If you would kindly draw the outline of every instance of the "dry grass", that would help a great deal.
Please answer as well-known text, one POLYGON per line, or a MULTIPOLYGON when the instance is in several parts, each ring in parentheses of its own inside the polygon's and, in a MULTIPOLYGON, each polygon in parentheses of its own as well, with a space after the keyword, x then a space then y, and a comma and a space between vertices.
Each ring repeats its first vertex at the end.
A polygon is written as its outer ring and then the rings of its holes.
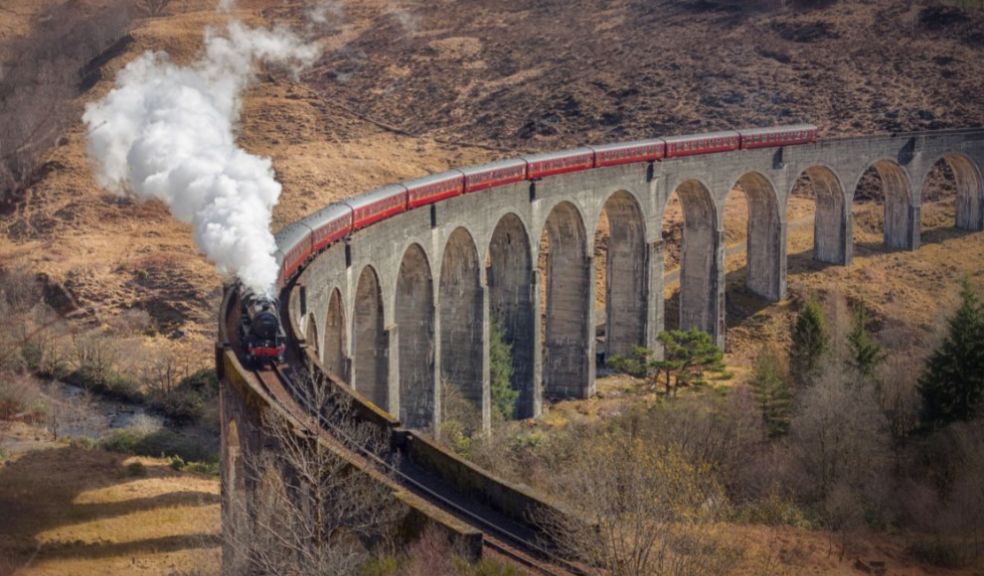
POLYGON ((126 457, 105 452, 62 445, 26 451, 16 455, 0 466, 0 556, 0 575, 128 575, 136 573, 162 576, 177 573, 217 574, 219 563, 219 488, 217 479, 172 471, 164 460, 126 457), (142 464, 142 473, 130 469, 135 462, 142 464))

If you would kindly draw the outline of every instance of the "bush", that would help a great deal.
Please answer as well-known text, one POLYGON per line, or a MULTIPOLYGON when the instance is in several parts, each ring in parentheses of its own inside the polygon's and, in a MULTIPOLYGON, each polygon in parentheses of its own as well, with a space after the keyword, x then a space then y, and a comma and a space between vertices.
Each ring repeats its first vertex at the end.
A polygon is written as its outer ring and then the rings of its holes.
POLYGON ((968 566, 974 559, 973 549, 965 543, 959 540, 936 537, 930 537, 930 539, 917 541, 909 547, 909 553, 917 559, 938 567, 955 569, 968 566))
POLYGON ((125 429, 116 431, 101 442, 101 446, 105 449, 113 452, 153 457, 178 456, 186 461, 208 461, 215 459, 215 454, 204 445, 199 438, 166 429, 162 429, 151 432, 144 432, 133 429, 125 429))
POLYGON ((84 365, 65 377, 65 382, 80 387, 109 399, 135 404, 142 404, 145 399, 140 390, 139 383, 127 377, 111 371, 98 369, 87 365, 84 365))
POLYGON ((362 565, 359 572, 361 576, 392 576, 398 573, 399 567, 399 561, 397 557, 389 555, 372 558, 362 565))
POLYGON ((492 404, 497 414, 503 419, 511 419, 515 416, 516 402, 519 396, 519 391, 513 388, 512 384, 513 368, 512 346, 505 342, 503 331, 497 323, 493 323, 490 330, 490 381, 492 404))
POLYGON ((142 477, 146 476, 147 472, 146 467, 140 462, 133 462, 128 464, 126 468, 126 474, 130 477, 142 477))
POLYGON ((193 424, 201 420, 205 413, 207 403, 218 395, 219 382, 214 370, 210 368, 200 370, 181 380, 173 390, 156 389, 149 394, 148 403, 154 411, 170 419, 176 424, 181 425, 193 424))
POLYGON ((70 442, 70 446, 80 449, 85 450, 91 450, 97 447, 98 443, 95 439, 88 437, 80 437, 78 438, 73 438, 70 442))
POLYGON ((220 473, 219 465, 217 461, 211 461, 207 462, 192 462, 187 465, 186 470, 195 473, 212 476, 218 476, 220 473))
POLYGON ((798 506, 796 502, 773 491, 765 498, 745 503, 735 507, 732 520, 739 523, 750 524, 762 524, 772 526, 786 525, 806 529, 814 529, 814 524, 803 509, 798 506))
POLYGON ((172 420, 175 424, 182 425, 191 424, 200 420, 205 411, 205 400, 198 394, 184 390, 179 390, 171 393, 155 392, 150 395, 148 403, 154 411, 163 415, 172 420))

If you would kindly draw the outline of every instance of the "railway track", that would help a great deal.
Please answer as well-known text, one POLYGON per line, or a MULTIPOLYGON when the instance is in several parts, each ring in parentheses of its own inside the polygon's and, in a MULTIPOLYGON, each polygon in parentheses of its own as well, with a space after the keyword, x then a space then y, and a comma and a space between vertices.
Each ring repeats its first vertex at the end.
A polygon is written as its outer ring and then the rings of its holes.
MULTIPOLYGON (((345 430, 318 413, 317 421, 320 428, 338 442, 341 447, 355 454, 364 462, 395 481, 403 488, 481 532, 483 536, 483 548, 505 558, 529 572, 545 576, 589 576, 590 572, 559 557, 539 544, 521 535, 514 529, 497 520, 493 520, 480 505, 467 506, 455 501, 436 490, 421 479, 408 472, 411 468, 397 466, 355 440, 345 430)), ((293 380, 283 366, 278 365, 268 370, 253 370, 252 373, 269 394, 288 409, 294 404, 305 410, 299 417, 313 420, 316 412, 306 405, 302 394, 298 393, 293 380)))

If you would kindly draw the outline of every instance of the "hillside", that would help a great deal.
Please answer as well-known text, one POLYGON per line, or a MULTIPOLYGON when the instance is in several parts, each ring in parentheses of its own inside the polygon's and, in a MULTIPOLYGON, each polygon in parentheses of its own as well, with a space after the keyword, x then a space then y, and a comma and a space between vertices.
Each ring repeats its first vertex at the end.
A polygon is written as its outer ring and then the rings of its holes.
MULTIPOLYGON (((322 60, 298 82, 269 74, 246 97, 239 141, 249 152, 271 156, 285 192, 274 216, 277 227, 327 203, 385 182, 505 155, 505 151, 466 145, 472 143, 527 150, 698 130, 805 120, 818 123, 826 134, 980 125, 984 102, 978 95, 984 48, 984 13, 959 13, 935 3, 916 2, 906 11, 893 2, 839 3, 825 10, 783 10, 707 2, 613 2, 601 11, 592 2, 334 2, 323 25, 306 20, 305 3, 273 4, 256 0, 242 3, 231 15, 253 24, 283 20, 320 38, 327 49, 322 60), (365 117, 416 135, 398 134, 366 121, 365 117)), ((48 155, 39 181, 29 189, 25 201, 0 219, 0 254, 5 262, 43 272, 67 289, 87 316, 102 318, 132 307, 148 310, 166 336, 209 337, 220 279, 192 246, 188 227, 175 222, 159 204, 138 205, 110 196, 95 186, 84 153, 84 129, 77 123, 48 155)), ((203 27, 219 25, 229 16, 214 12, 212 1, 172 2, 162 17, 135 20, 130 46, 101 66, 101 80, 80 98, 77 107, 106 93, 117 70, 144 50, 165 50, 178 62, 189 62, 200 48, 203 27)), ((0 17, 5 35, 24 34, 46 4, 14 0, 0 17)))

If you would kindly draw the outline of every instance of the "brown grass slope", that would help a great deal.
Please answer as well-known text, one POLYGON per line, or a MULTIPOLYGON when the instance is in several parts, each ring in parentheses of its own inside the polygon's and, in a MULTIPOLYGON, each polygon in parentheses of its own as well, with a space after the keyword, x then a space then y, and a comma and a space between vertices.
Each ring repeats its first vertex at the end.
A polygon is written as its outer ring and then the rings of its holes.
POLYGON ((402 3, 403 10, 385 14, 353 42, 327 56, 324 70, 311 80, 330 98, 413 132, 539 148, 694 131, 803 121, 816 122, 826 134, 980 125, 984 110, 980 81, 984 46, 984 12, 963 13, 934 2, 837 2, 824 9, 780 9, 757 2, 619 0, 601 4, 588 0, 494 0, 490 1, 402 3))
MULTIPOLYGON (((321 38, 327 49, 324 60, 301 81, 267 76, 246 97, 240 141, 250 151, 271 156, 285 191, 275 214, 275 228, 331 201, 391 181, 503 155, 489 150, 435 141, 492 143, 534 149, 693 130, 813 120, 829 134, 887 129, 980 125, 984 100, 979 97, 984 14, 954 12, 935 3, 914 2, 908 10, 891 1, 843 2, 822 10, 720 6, 716 3, 619 1, 599 6, 587 0, 568 2, 338 2, 327 25, 304 23, 305 4, 254 1, 241 3, 234 15, 256 25, 282 19, 321 38), (352 111, 422 136, 395 135, 363 120, 352 111)), ((175 222, 159 204, 137 205, 108 195, 94 184, 84 151, 84 131, 79 123, 46 158, 41 178, 14 211, 0 217, 0 253, 5 264, 29 266, 64 284, 90 315, 99 318, 132 307, 147 309, 167 335, 209 337, 220 278, 192 245, 189 227, 175 222)), ((163 17, 137 20, 128 50, 103 65, 102 80, 80 98, 77 107, 106 93, 117 70, 143 50, 166 50, 179 62, 189 62, 200 49, 202 29, 221 24, 227 16, 215 13, 213 1, 174 2, 163 17)), ((29 33, 31 17, 42 13, 43 4, 14 0, 0 14, 5 36, 29 33)))

